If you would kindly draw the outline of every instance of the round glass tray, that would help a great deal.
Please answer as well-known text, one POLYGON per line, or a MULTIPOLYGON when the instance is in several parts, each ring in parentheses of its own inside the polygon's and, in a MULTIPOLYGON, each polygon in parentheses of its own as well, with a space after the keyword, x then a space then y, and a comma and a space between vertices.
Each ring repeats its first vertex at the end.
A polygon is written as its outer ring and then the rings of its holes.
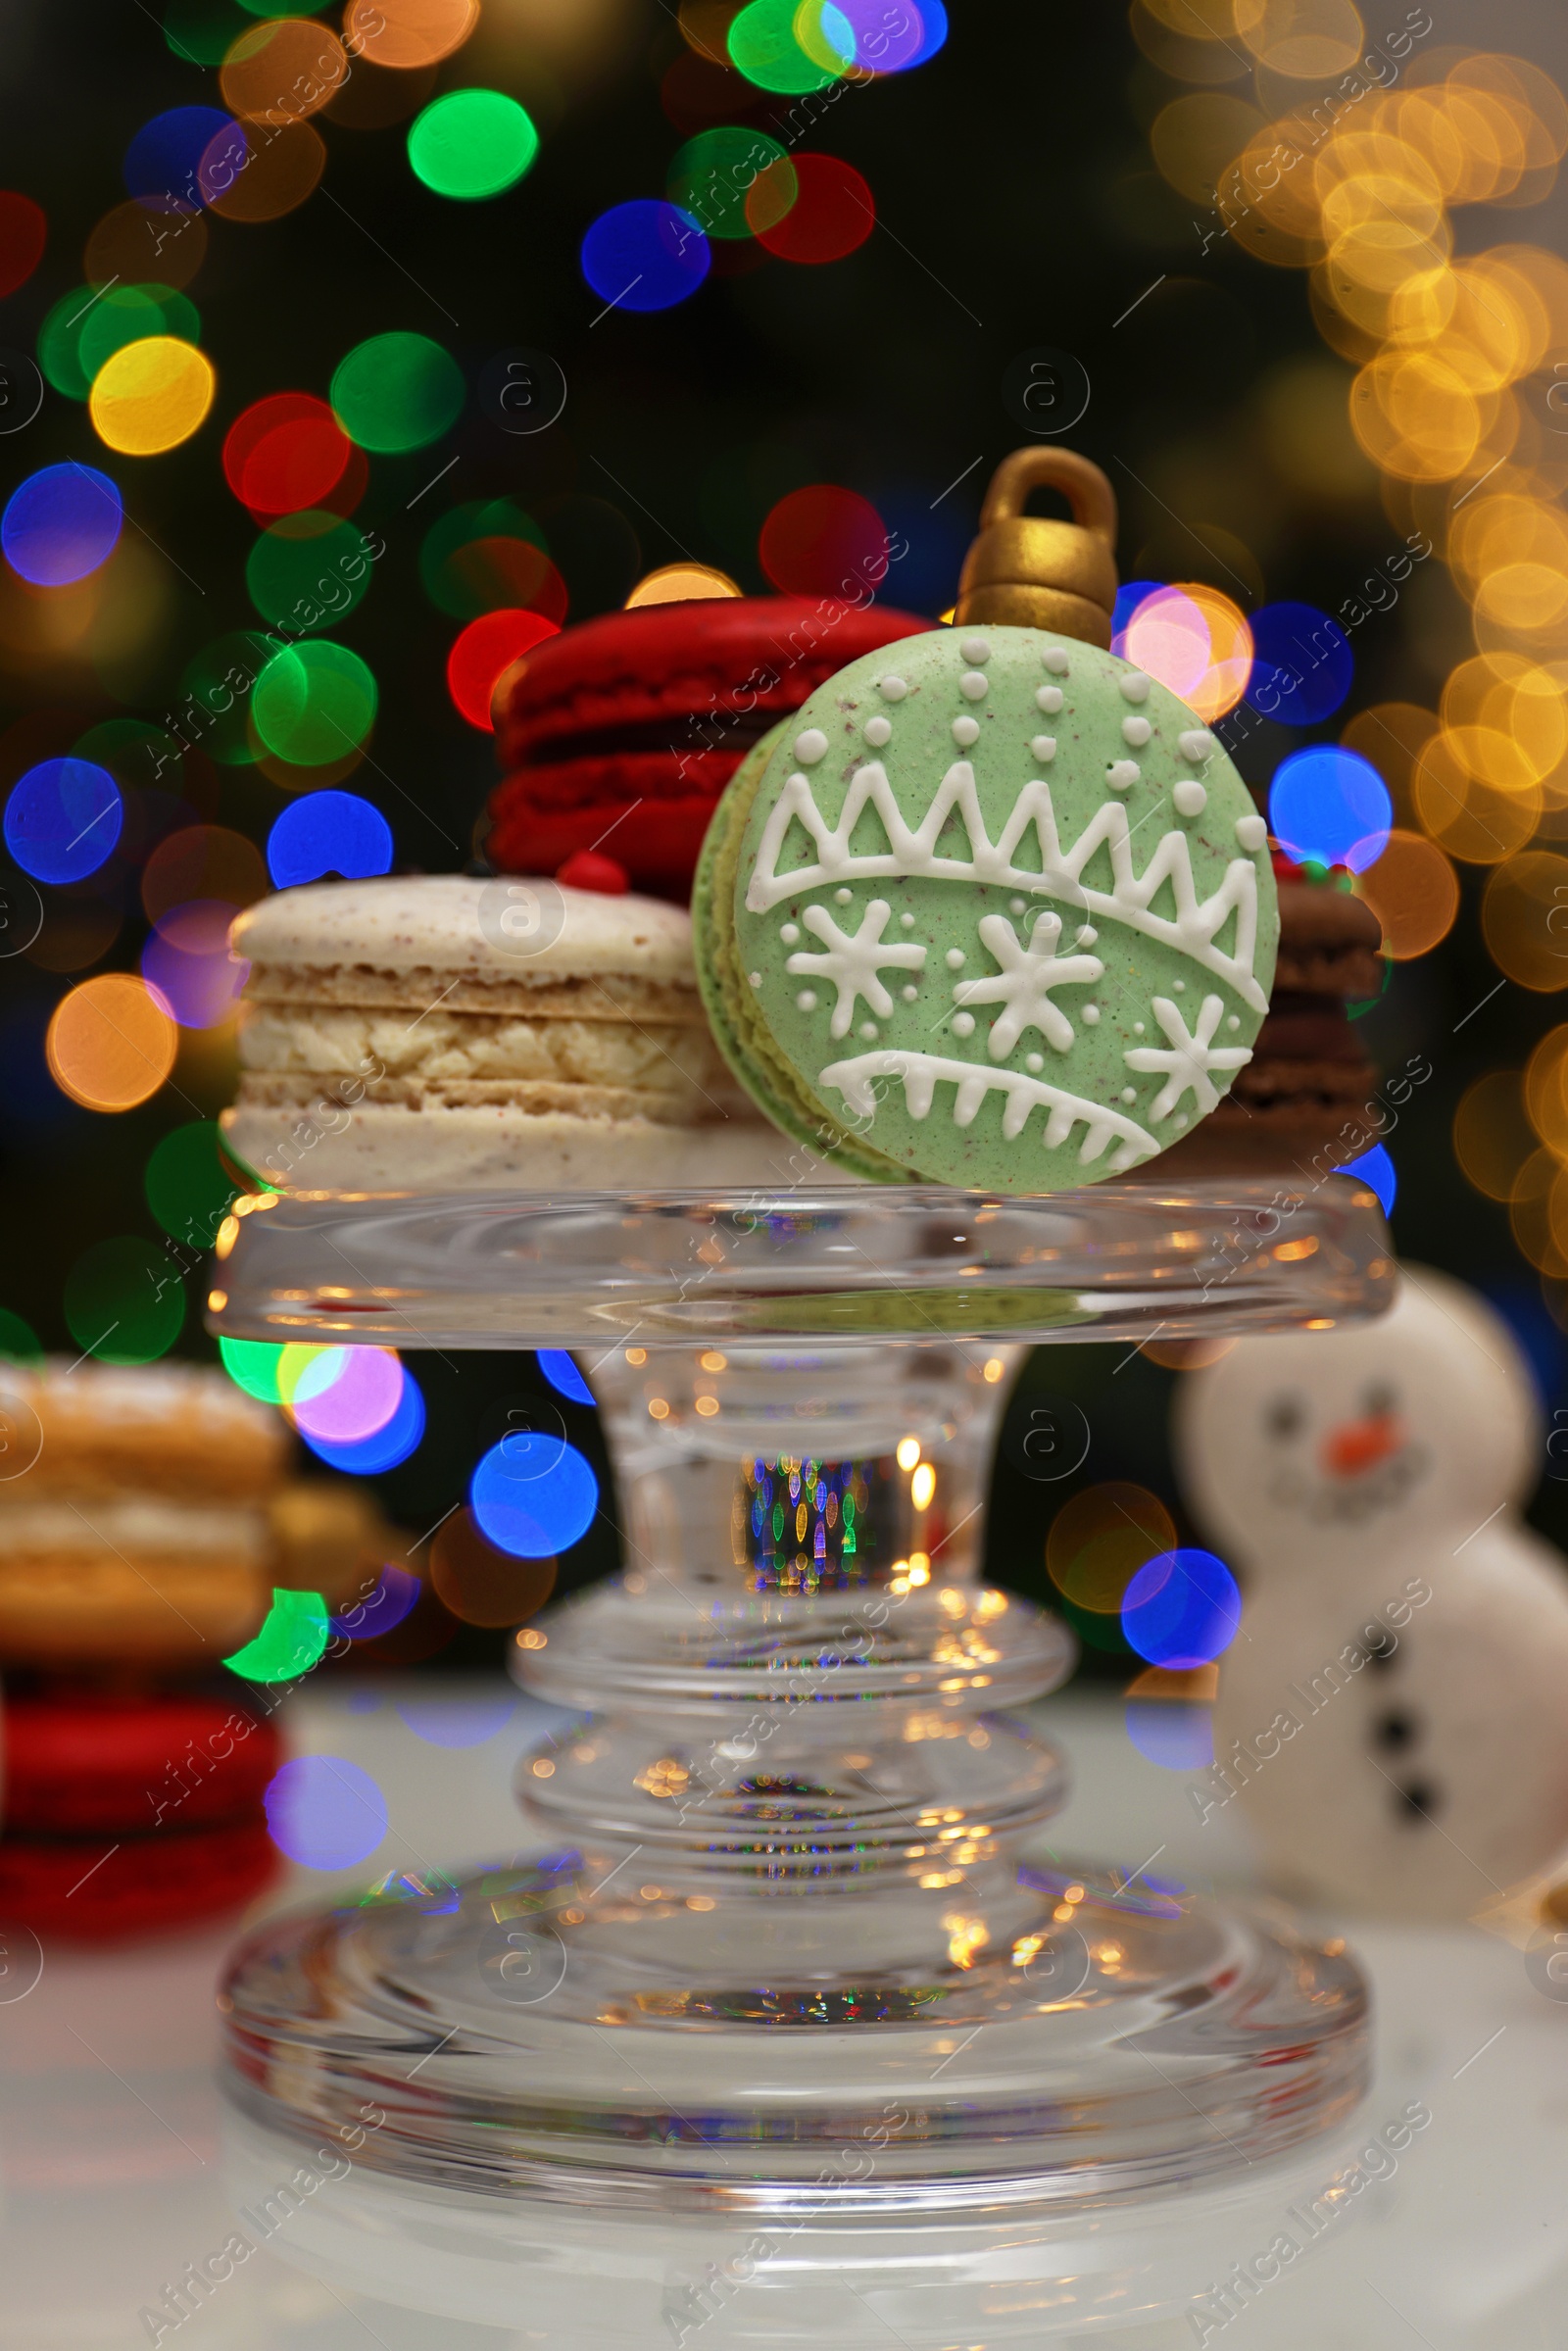
POLYGON ((1003 1198, 931 1186, 833 1187, 759 1195, 264 1194, 240 1200, 220 1234, 208 1321, 216 1332, 252 1339, 314 1337, 448 1348, 589 1344, 618 1335, 652 1341, 1131 1340, 1327 1325, 1379 1312, 1393 1299, 1394 1256, 1376 1199, 1360 1182, 1339 1176, 1313 1182, 1274 1179, 1177 1185, 1125 1181, 1051 1195, 1003 1198))

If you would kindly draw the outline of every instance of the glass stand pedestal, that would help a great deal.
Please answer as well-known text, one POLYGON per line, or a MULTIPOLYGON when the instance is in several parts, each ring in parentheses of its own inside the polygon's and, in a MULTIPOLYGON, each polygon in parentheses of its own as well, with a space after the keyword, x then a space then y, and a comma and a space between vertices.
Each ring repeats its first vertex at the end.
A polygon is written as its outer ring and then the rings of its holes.
POLYGON ((263 1196, 224 1229, 210 1312, 216 1328, 244 1338, 326 1337, 419 1347, 571 1345, 604 1413, 624 1522, 626 1571, 549 1614, 514 1650, 520 1680, 585 1719, 518 1775, 541 1857, 444 1887, 271 1923, 236 1954, 222 1994, 239 2158, 259 2175, 307 2142, 350 2151, 356 2179, 332 2199, 322 2267, 386 2291, 388 2236, 444 2249, 451 2315, 501 2315, 555 2341, 795 2340, 1006 2341, 1179 2312, 1200 2290, 1210 2221, 1332 2142, 1363 2095, 1369 2055, 1365 1992, 1352 1960, 1257 1912, 1196 1902, 1153 1882, 1031 1863, 1028 1837, 1060 1803, 1062 1760, 1008 1709, 1056 1686, 1072 1663, 1059 1621, 978 1582, 979 1536, 999 1417, 1023 1343, 1327 1325, 1380 1309, 1393 1261, 1372 1196, 1340 1178, 1313 1190, 1120 1183, 1036 1200, 858 1187, 777 1199, 263 1196), (464 2262, 481 2301, 459 2308, 464 2262))

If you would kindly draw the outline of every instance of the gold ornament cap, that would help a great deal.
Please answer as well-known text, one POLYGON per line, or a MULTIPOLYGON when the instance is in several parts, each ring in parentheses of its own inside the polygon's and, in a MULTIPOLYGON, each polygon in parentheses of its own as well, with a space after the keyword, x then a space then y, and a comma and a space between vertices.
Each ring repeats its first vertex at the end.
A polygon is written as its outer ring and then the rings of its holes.
POLYGON ((1118 580, 1114 552, 1117 522, 1116 498, 1107 477, 1091 461, 1069 450, 1033 447, 1014 452, 995 470, 982 511, 980 529, 961 570, 954 625, 1016 625, 1046 629, 1109 649, 1118 580), (1072 510, 1072 521, 1028 515, 1024 511, 1030 493, 1041 486, 1060 490, 1072 510))

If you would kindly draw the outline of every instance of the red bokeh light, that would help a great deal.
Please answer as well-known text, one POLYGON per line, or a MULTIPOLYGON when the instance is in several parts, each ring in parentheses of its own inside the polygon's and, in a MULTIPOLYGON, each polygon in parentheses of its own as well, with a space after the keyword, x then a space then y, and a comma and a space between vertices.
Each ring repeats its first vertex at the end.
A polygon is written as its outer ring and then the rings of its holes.
POLYGON ((41 208, 30 198, 16 191, 0 191, 0 296, 9 295, 27 280, 43 255, 47 235, 47 219, 41 208))
POLYGON ((816 484, 790 493, 774 506, 762 524, 759 540, 759 558, 762 570, 776 589, 789 594, 862 603, 882 583, 888 564, 888 535, 879 514, 868 501, 850 490, 832 484, 816 484))
POLYGON ((491 703, 496 685, 504 671, 524 653, 558 631, 558 624, 537 612, 506 608, 482 614, 465 627, 452 646, 446 668, 447 684, 456 708, 468 722, 482 731, 493 731, 491 703))
POLYGON ((356 449, 326 402, 306 393, 283 392, 255 403, 237 417, 225 437, 222 453, 223 469, 231 491, 254 514, 275 516, 328 504, 347 472, 356 449))
POLYGON ((765 207, 760 223, 752 220, 752 200, 748 200, 748 218, 759 243, 782 260, 804 264, 826 264, 845 257, 865 241, 875 223, 875 204, 869 184, 858 171, 838 157, 808 152, 792 158, 799 187, 796 201, 780 220, 767 217, 776 208, 763 197, 757 199, 765 207))

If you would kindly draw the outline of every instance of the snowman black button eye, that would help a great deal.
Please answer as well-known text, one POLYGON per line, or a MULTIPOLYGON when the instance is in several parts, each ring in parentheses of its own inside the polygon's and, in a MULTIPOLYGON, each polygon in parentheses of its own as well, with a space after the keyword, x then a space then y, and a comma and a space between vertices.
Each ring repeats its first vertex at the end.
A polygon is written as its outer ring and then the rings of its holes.
POLYGON ((1412 1783, 1397 1789, 1398 1818, 1410 1826, 1422 1821, 1429 1821, 1441 1803, 1441 1796, 1435 1788, 1426 1783, 1412 1783))
POLYGON ((1373 1736, 1376 1744, 1385 1749, 1397 1749, 1408 1745, 1417 1736, 1418 1726, 1415 1718, 1407 1714, 1396 1711, 1384 1715, 1373 1727, 1373 1736))
POLYGON ((1287 1440, 1299 1433, 1304 1417, 1300 1402, 1297 1397, 1287 1396, 1275 1398, 1266 1409, 1265 1423, 1269 1436, 1279 1440, 1287 1440))
POLYGON ((1396 1391, 1386 1383, 1375 1383, 1366 1390, 1363 1399, 1363 1410, 1367 1417, 1380 1417, 1391 1414, 1396 1408, 1397 1400, 1396 1391))

